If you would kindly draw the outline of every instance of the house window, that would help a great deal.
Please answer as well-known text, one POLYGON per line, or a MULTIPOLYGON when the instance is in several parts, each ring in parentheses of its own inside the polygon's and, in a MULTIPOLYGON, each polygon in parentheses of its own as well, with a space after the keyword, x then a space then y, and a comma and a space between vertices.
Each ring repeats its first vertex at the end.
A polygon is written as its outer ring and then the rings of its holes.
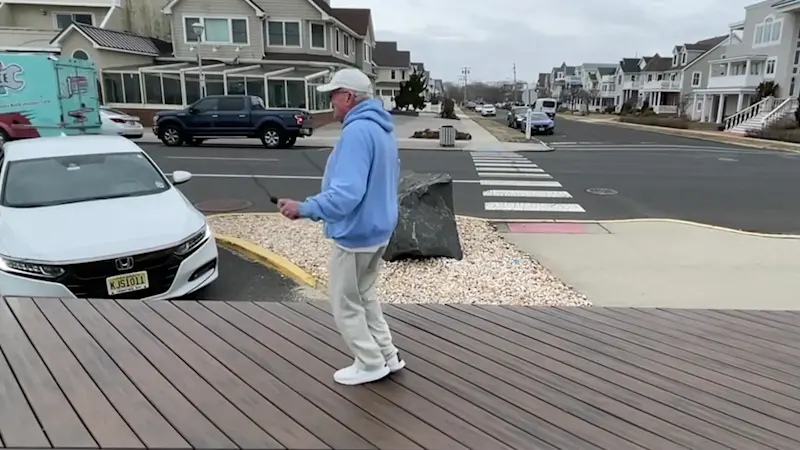
POLYGON ((180 75, 171 73, 154 74, 144 74, 143 80, 144 82, 144 100, 146 104, 165 105, 182 105, 182 87, 180 75))
POLYGON ((683 65, 687 63, 687 53, 683 52, 681 56, 681 64, 683 65))
POLYGON ((773 16, 769 16, 761 23, 756 25, 754 31, 754 46, 766 46, 773 45, 779 42, 781 37, 781 32, 783 20, 776 20, 773 16))
POLYGON ((102 80, 103 82, 103 90, 104 100, 108 103, 135 104, 142 104, 142 95, 140 83, 140 75, 137 73, 123 73, 103 72, 102 80))
POLYGON ((341 38, 341 34, 338 28, 334 30, 334 35, 335 49, 336 53, 340 53, 341 38))
POLYGON ((85 51, 78 49, 72 53, 72 58, 76 59, 85 60, 89 60, 89 56, 88 55, 85 51))
POLYGON ((765 76, 770 76, 774 78, 776 71, 777 58, 770 58, 766 61, 765 70, 765 76))
POLYGON ((364 47, 364 60, 367 62, 371 62, 371 57, 369 44, 365 42, 364 47))
POLYGON ((701 84, 701 72, 693 72, 691 86, 694 87, 699 87, 701 84))
POLYGON ((760 75, 762 63, 759 61, 752 61, 751 64, 750 71, 750 75, 760 75))
POLYGON ((326 49, 326 43, 325 24, 311 23, 310 26, 310 44, 311 48, 320 49, 326 49))
POLYGON ((190 17, 184 17, 184 31, 186 44, 200 41, 219 44, 236 44, 249 45, 249 36, 248 23, 247 19, 190 17), (202 39, 195 33, 193 25, 197 23, 203 24, 202 39))
POLYGON ((268 46, 285 47, 301 47, 301 25, 299 21, 268 21, 267 25, 268 31, 268 46))
POLYGON ((267 83, 269 107, 276 108, 287 108, 306 109, 306 88, 305 81, 297 80, 291 80, 269 79, 267 83))
POLYGON ((55 24, 57 29, 63 29, 69 27, 73 22, 93 26, 94 24, 94 18, 93 14, 87 13, 55 13, 54 16, 55 24))
POLYGON ((673 74, 670 75, 670 81, 675 81, 677 75, 673 73, 673 74))
POLYGON ((795 96, 794 95, 796 78, 792 76, 789 89, 789 94, 788 92, 789 97, 795 96))
POLYGON ((678 56, 676 53, 674 56, 673 54, 672 65, 675 66, 678 64, 678 56))
POLYGON ((663 74, 658 74, 657 79, 659 81, 663 80, 664 76, 663 74))
POLYGON ((404 70, 402 71, 401 72, 401 79, 405 80, 406 78, 406 71, 404 70))
POLYGON ((647 81, 649 82, 653 80, 653 76, 652 74, 648 74, 647 77, 647 81))
POLYGON ((343 53, 346 57, 350 55, 350 40, 349 36, 345 35, 343 41, 343 53))
POLYGON ((391 70, 391 79, 394 80, 396 79, 396 72, 395 70, 391 70))

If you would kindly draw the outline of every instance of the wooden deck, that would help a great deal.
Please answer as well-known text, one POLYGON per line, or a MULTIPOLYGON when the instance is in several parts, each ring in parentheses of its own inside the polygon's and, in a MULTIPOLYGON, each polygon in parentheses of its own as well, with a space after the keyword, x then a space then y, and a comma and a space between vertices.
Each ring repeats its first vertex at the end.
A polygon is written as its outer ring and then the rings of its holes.
POLYGON ((491 306, 392 306, 385 309, 408 369, 369 386, 345 387, 333 383, 332 371, 351 362, 324 304, 290 303, 158 302, 8 298, 0 304, 0 435, 4 448, 315 449, 603 449, 616 450, 639 449, 800 449, 800 312, 523 308, 491 306))

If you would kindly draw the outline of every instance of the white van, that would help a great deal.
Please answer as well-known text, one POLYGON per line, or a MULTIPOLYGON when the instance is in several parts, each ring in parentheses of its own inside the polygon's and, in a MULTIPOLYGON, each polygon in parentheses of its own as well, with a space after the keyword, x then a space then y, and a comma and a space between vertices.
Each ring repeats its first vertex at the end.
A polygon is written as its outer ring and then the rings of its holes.
POLYGON ((533 105, 532 111, 537 112, 541 112, 546 113, 552 120, 556 114, 557 103, 556 99, 550 98, 542 98, 536 100, 533 105))

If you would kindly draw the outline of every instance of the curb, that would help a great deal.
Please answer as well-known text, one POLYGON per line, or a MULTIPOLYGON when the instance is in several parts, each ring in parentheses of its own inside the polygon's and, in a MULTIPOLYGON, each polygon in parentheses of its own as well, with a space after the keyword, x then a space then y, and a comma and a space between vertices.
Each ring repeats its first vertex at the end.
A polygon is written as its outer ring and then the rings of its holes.
POLYGON ((654 223, 669 223, 693 226, 703 228, 735 234, 753 237, 757 237, 775 239, 800 239, 800 235, 792 234, 774 234, 753 232, 697 222, 682 219, 662 218, 640 218, 636 219, 620 219, 598 220, 570 220, 548 219, 490 219, 490 223, 565 223, 588 224, 597 224, 601 225, 606 224, 643 223, 653 222, 654 223))
POLYGON ((310 274, 286 258, 278 254, 268 250, 250 241, 230 236, 215 233, 215 237, 218 244, 233 251, 240 253, 252 259, 261 264, 276 270, 283 275, 301 284, 314 288, 318 286, 317 280, 310 274))

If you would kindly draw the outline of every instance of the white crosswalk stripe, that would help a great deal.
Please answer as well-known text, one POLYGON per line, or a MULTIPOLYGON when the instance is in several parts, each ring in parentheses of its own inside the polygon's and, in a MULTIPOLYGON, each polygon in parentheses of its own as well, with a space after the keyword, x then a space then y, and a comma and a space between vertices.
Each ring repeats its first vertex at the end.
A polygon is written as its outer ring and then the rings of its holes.
POLYGON ((473 152, 472 157, 479 179, 480 185, 488 188, 483 193, 485 210, 495 212, 513 212, 536 213, 586 213, 585 209, 580 205, 573 202, 573 196, 565 190, 560 182, 556 181, 540 167, 523 156, 513 153, 499 153, 473 152))

